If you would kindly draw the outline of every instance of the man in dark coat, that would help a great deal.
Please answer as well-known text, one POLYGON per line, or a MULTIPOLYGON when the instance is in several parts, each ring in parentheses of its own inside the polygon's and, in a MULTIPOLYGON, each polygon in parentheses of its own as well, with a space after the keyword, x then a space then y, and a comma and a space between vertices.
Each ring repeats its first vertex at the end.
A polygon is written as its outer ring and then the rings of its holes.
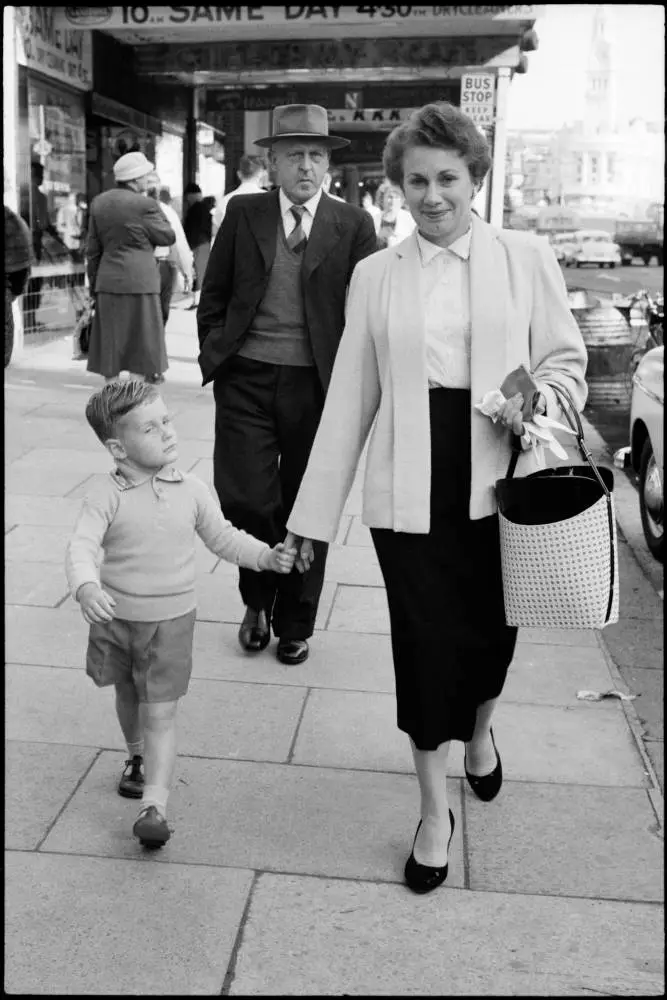
MULTIPOLYGON (((223 511, 233 523, 271 544, 284 540, 286 523, 307 463, 344 324, 346 292, 356 263, 377 249, 373 221, 366 211, 329 198, 322 189, 332 148, 348 145, 347 140, 329 135, 326 110, 316 105, 290 105, 274 109, 272 135, 256 143, 269 149, 278 189, 266 194, 239 195, 231 200, 211 253, 198 309, 199 359, 204 385, 212 380, 216 407, 214 481, 223 511)), ((248 653, 264 649, 269 642, 271 625, 278 640, 277 659, 291 665, 307 659, 323 582, 327 545, 316 542, 315 560, 308 574, 293 573, 284 577, 240 571, 240 590, 246 609, 238 640, 248 653)))

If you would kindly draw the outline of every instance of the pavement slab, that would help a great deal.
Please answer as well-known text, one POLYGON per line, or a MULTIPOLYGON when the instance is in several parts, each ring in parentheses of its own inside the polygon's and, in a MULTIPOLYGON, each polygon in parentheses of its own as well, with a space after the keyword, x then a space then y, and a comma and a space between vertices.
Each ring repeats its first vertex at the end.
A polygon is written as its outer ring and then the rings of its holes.
POLYGON ((630 692, 641 692, 633 702, 633 706, 642 725, 647 739, 662 739, 663 731, 664 701, 664 675, 662 671, 638 668, 630 668, 624 667, 619 670, 630 692))
MULTIPOLYGON (((180 753, 213 758, 234 758, 268 761, 285 761, 288 757, 303 705, 306 689, 292 686, 246 684, 224 681, 192 680, 187 696, 182 700, 178 718, 178 748, 180 753), (260 729, 247 724, 252 717, 260 718, 262 722, 260 729)), ((115 712, 113 687, 98 688, 83 672, 64 668, 8 665, 6 671, 7 737, 15 740, 105 748, 122 748, 124 743, 115 712), (54 704, 59 706, 58 712, 53 711, 54 704)))
POLYGON ((100 858, 8 853, 5 864, 5 992, 11 995, 170 996, 219 995, 252 883, 252 872, 187 865, 149 864, 142 859, 132 862, 100 858))
MULTIPOLYGON (((238 587, 238 568, 221 560, 216 564, 214 573, 198 577, 196 582, 197 614, 197 621, 240 624, 246 611, 238 587)), ((318 608, 318 612, 315 625, 316 629, 324 628, 332 608, 337 586, 333 580, 324 584, 318 608)))
MULTIPOLYGON (((586 646, 576 647, 554 645, 545 650, 544 645, 519 641, 507 677, 502 697, 503 701, 566 706, 578 706, 577 692, 583 689, 588 690, 605 691, 613 687, 610 671, 600 649, 586 646)), ((609 706, 611 702, 607 701, 599 704, 609 706)))
MULTIPOLYGON (((169 801, 169 823, 175 833, 163 850, 148 855, 154 862, 208 865, 322 875, 332 877, 400 882, 419 818, 418 784, 413 776, 224 760, 209 760, 178 757, 174 790, 169 801)), ((124 858, 145 857, 146 853, 130 833, 138 805, 122 798, 115 791, 123 760, 122 753, 102 753, 42 845, 42 851, 124 858)), ((461 823, 457 825, 452 843, 450 880, 454 886, 465 884, 461 823)), ((460 781, 450 782, 450 799, 454 813, 460 817, 460 781)))
POLYGON ((34 664, 58 667, 85 667, 85 660, 89 627, 85 622, 77 605, 73 600, 69 600, 59 609, 7 605, 5 609, 5 659, 7 663, 22 664, 34 664))
MULTIPOLYGON (((540 705, 514 704, 503 700, 498 706, 494 718, 494 733, 506 779, 519 782, 539 782, 630 787, 642 788, 647 781, 643 766, 619 705, 614 702, 612 710, 595 711, 596 705, 584 703, 574 709, 540 705)), ((391 772, 413 770, 407 737, 397 729, 394 695, 360 692, 319 690, 312 692, 307 701, 294 751, 294 762, 317 766, 366 769, 391 772)), ((452 740, 447 773, 456 776, 464 775, 463 744, 452 740)))
POLYGON ((236 996, 582 996, 591 994, 634 996, 662 995, 664 987, 662 912, 656 905, 460 891, 449 884, 427 896, 416 896, 401 886, 371 885, 266 873, 260 876, 253 895, 229 991, 236 996))
POLYGON ((91 748, 7 740, 5 744, 5 850, 35 850, 97 756, 98 750, 91 748))
POLYGON ((603 640, 613 660, 619 668, 641 668, 662 671, 664 667, 664 624, 662 616, 658 619, 650 620, 625 618, 605 629, 603 633, 603 640))
MULTIPOLYGON (((69 593, 67 582, 62 565, 36 562, 5 561, 5 599, 10 605, 37 606, 54 608, 65 600, 69 593)), ((10 547, 8 543, 12 536, 6 538, 5 550, 6 554, 10 547)))
POLYGON ((67 527, 58 525, 43 526, 29 525, 19 525, 5 537, 5 558, 10 561, 15 561, 39 563, 52 563, 58 565, 62 577, 64 578, 65 555, 68 542, 71 536, 71 529, 67 527))
POLYGON ((664 845, 648 795, 641 789, 595 787, 573 784, 565 785, 507 782, 493 804, 482 803, 472 794, 466 795, 466 826, 471 889, 479 891, 574 896, 642 902, 660 902, 664 900, 664 845))
POLYGON ((231 679, 253 683, 264 683, 387 692, 394 691, 394 677, 389 638, 385 636, 365 635, 317 631, 309 642, 311 653, 307 661, 297 666, 287 666, 277 661, 275 638, 266 650, 257 655, 249 655, 242 650, 238 642, 238 625, 197 622, 195 629, 193 677, 231 679))
POLYGON ((5 493, 5 528, 15 525, 62 526, 73 529, 81 506, 79 501, 60 497, 36 497, 24 494, 5 493))

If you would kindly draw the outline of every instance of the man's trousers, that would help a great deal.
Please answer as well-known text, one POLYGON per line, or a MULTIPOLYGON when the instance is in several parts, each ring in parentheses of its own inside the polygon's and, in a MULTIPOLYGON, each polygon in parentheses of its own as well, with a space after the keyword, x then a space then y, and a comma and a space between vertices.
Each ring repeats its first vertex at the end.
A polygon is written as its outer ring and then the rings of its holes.
MULTIPOLYGON (((303 476, 322 411, 324 394, 315 368, 277 365, 244 358, 236 355, 227 365, 223 374, 213 381, 216 412, 214 457, 214 483, 224 515, 236 526, 273 546, 285 539, 287 522, 303 476)), ((314 563, 306 574, 300 574, 296 568, 288 576, 240 568, 240 592, 245 605, 255 610, 265 610, 276 636, 284 640, 309 638, 313 632, 323 582, 328 545, 322 542, 314 542, 314 563)))

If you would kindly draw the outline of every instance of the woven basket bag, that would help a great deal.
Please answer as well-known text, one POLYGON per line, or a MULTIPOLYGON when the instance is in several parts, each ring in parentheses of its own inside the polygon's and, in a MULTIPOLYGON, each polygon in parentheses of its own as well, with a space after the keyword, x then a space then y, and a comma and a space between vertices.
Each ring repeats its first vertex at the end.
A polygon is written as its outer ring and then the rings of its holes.
POLYGON ((617 621, 619 600, 617 535, 613 493, 614 478, 611 470, 597 467, 585 442, 581 420, 569 394, 559 386, 552 385, 572 429, 576 432, 578 447, 587 465, 549 468, 523 478, 513 478, 521 447, 516 438, 506 479, 496 481, 500 535, 501 559, 506 621, 510 626, 548 628, 602 628, 617 621))

